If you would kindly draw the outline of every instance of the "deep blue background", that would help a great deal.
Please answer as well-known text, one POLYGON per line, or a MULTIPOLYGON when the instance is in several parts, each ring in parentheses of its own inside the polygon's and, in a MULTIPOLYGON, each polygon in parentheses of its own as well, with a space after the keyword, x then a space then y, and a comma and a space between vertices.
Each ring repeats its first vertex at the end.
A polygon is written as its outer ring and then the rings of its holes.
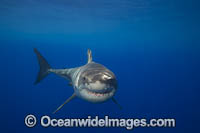
POLYGON ((200 89, 200 51, 199 40, 200 30, 199 26, 200 22, 199 2, 190 0, 97 0, 29 0, 0 0, 0 57, 1 109, 0 132, 4 133, 9 132, 60 132, 124 132, 127 130, 123 128, 43 128, 38 125, 34 128, 27 128, 24 124, 24 117, 30 113, 36 115, 38 118, 43 115, 48 115, 58 118, 81 117, 94 116, 98 115, 102 117, 105 115, 116 118, 120 117, 131 118, 176 118, 176 128, 138 128, 132 131, 137 132, 144 132, 152 133, 169 132, 179 133, 188 132, 198 132, 200 121, 200 89), (38 48, 51 65, 55 68, 73 67, 82 65, 87 62, 86 52, 89 47, 92 51, 94 61, 101 63, 113 71, 117 76, 119 87, 115 97, 119 103, 124 107, 122 111, 111 101, 100 104, 92 104, 77 98, 72 101, 63 107, 56 115, 50 114, 73 93, 73 89, 67 85, 68 83, 63 79, 52 74, 35 87, 33 84, 39 68, 36 57, 33 52, 33 47, 38 48))

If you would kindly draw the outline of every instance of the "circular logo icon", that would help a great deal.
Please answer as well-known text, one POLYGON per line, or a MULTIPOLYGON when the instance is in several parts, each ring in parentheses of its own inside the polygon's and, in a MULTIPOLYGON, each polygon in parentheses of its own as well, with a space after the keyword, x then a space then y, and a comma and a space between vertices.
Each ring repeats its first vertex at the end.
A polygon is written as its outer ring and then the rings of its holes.
POLYGON ((25 118, 25 125, 28 127, 34 127, 35 126, 37 121, 35 116, 33 115, 27 115, 25 118))

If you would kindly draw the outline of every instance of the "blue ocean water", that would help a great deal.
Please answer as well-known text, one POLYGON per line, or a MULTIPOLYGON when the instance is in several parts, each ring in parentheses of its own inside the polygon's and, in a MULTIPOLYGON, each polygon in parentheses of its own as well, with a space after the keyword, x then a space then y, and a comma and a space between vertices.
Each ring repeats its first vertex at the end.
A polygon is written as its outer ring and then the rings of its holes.
POLYGON ((47 132, 51 133, 56 132, 126 132, 126 128, 44 128, 38 125, 33 128, 26 127, 24 123, 24 118, 29 114, 33 114, 38 118, 44 115, 48 115, 54 118, 85 118, 89 115, 93 117, 97 115, 101 117, 107 116, 115 118, 176 118, 176 128, 136 128, 130 132, 147 132, 151 133, 170 132, 198 132, 199 128, 200 112, 200 100, 199 96, 200 92, 200 69, 199 39, 200 29, 199 2, 193 0, 189 1, 185 0, 99 0, 62 0, 58 1, 52 0, 14 0, 10 1, 4 0, 0 0, 0 55, 1 63, 0 67, 1 74, 0 78, 1 84, 1 120, 0 122, 1 132, 47 132), (102 64, 109 68, 116 74, 118 82, 118 88, 115 98, 121 105, 124 109, 120 110, 111 100, 101 104, 89 103, 78 98, 65 105, 56 115, 51 113, 72 94, 73 90, 64 79, 52 74, 51 74, 38 85, 33 84, 36 78, 39 67, 33 48, 37 48, 49 62, 53 68, 69 68, 84 65, 87 61, 87 56, 86 52, 89 47, 92 51, 94 61, 102 64))

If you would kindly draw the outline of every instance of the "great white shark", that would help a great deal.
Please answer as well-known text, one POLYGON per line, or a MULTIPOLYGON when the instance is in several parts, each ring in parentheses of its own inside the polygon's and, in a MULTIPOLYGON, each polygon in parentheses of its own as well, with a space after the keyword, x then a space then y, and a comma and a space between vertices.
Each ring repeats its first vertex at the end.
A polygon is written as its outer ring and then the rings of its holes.
POLYGON ((88 57, 88 60, 86 64, 82 66, 73 68, 58 69, 54 69, 50 66, 46 60, 35 47, 34 51, 37 57, 39 64, 40 68, 35 84, 39 83, 41 80, 45 78, 48 74, 53 73, 66 79, 69 80, 69 85, 73 86, 74 92, 63 104, 56 109, 53 113, 55 113, 59 110, 67 103, 73 99, 73 98, 78 97, 85 100, 90 102, 97 103, 104 102, 110 99, 121 108, 121 107, 113 97, 117 89, 117 82, 116 77, 113 72, 101 64, 97 63, 95 63, 92 59, 92 53, 90 49, 89 48, 87 53, 88 57))

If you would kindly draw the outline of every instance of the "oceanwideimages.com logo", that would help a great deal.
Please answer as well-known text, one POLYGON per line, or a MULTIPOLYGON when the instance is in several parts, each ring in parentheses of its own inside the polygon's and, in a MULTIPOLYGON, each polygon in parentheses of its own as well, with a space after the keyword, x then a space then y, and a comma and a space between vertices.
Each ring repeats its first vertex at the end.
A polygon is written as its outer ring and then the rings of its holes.
MULTIPOLYGON (((121 127, 130 130, 137 127, 175 127, 175 119, 152 119, 148 121, 146 120, 148 119, 139 119, 115 118, 109 118, 109 116, 105 116, 104 118, 100 118, 97 116, 93 117, 89 116, 86 118, 67 118, 61 119, 51 118, 50 116, 44 115, 46 116, 43 116, 39 119, 40 123, 41 126, 46 128, 47 127, 66 127, 64 128, 73 127, 121 127)), ((25 125, 28 127, 34 127, 38 123, 36 117, 33 115, 27 115, 25 118, 25 125)))

